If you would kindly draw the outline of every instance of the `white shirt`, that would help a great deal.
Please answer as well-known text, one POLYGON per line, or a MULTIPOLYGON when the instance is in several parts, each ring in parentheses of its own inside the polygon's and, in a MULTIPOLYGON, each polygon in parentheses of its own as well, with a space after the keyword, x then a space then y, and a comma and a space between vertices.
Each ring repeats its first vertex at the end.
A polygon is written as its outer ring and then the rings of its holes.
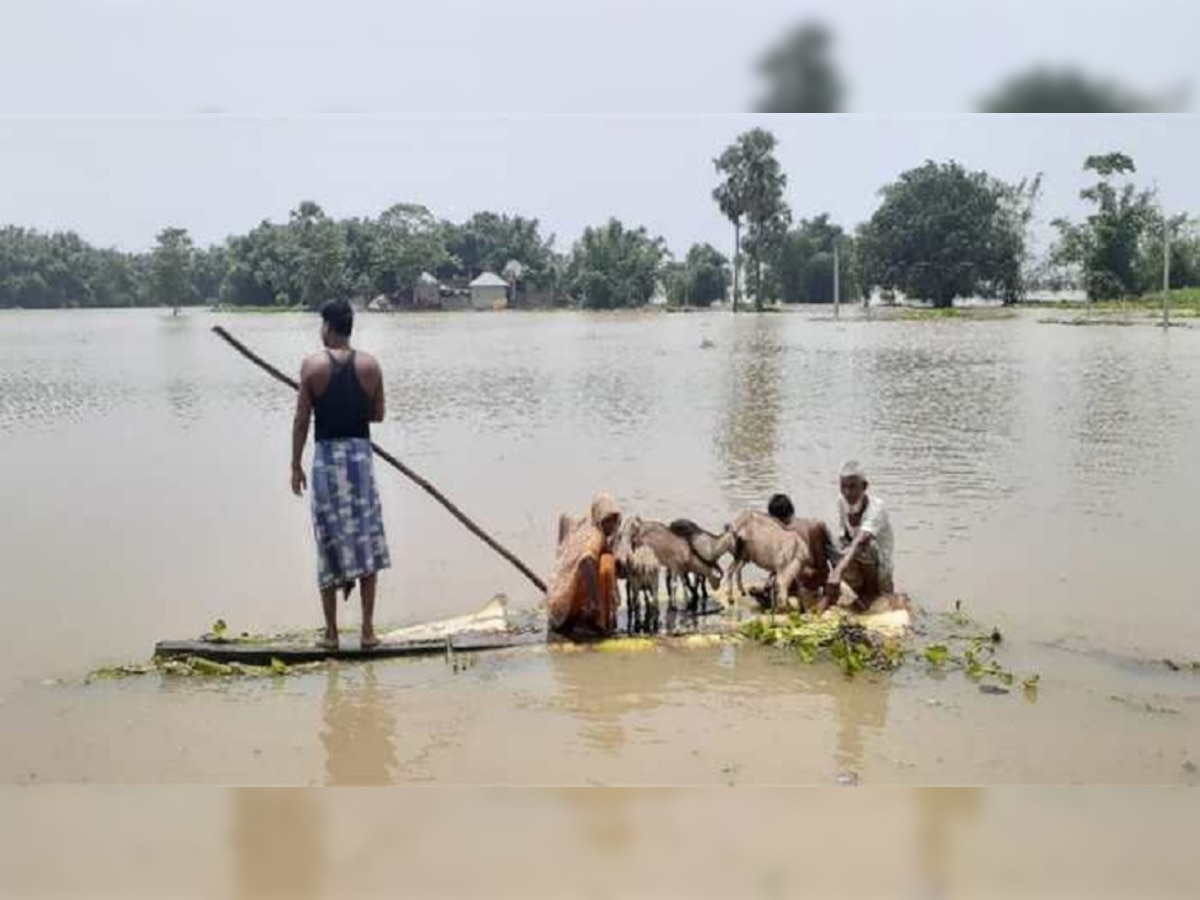
POLYGON ((850 509, 844 498, 838 495, 837 512, 831 531, 835 547, 844 548, 855 538, 860 530, 871 536, 876 546, 879 558, 881 574, 893 574, 893 532, 884 502, 871 494, 867 496, 866 507, 863 512, 858 528, 851 526, 849 517, 850 509))

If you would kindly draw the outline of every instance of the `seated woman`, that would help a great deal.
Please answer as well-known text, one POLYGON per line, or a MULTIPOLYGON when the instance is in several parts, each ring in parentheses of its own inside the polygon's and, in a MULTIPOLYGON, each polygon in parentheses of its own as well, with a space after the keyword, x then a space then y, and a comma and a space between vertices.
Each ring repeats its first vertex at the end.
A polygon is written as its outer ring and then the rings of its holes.
POLYGON ((607 493, 600 493, 593 499, 588 519, 577 520, 564 516, 560 519, 559 534, 558 569, 547 593, 549 630, 573 638, 593 638, 610 634, 616 629, 619 600, 615 561, 612 551, 612 541, 620 527, 621 515, 615 500, 607 493))

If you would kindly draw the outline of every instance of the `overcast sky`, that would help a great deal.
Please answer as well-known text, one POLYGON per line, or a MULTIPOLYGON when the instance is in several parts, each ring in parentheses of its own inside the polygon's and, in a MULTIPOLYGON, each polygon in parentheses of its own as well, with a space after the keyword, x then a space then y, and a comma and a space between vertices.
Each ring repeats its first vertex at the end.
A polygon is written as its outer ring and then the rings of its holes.
POLYGON ((1151 91, 1200 80, 1200 5, 1193 0, 614 0, 1 0, 0 5, 0 111, 25 113, 102 112, 172 113, 216 109, 238 112, 314 112, 334 110, 435 113, 556 112, 733 112, 749 110, 760 89, 752 64, 791 24, 814 19, 828 23, 836 38, 835 53, 852 88, 850 112, 964 112, 1003 77, 1036 62, 1073 63, 1151 91))
POLYGON ((536 215, 566 248, 583 227, 614 215, 664 235, 678 254, 693 240, 729 244, 728 229, 711 202, 714 155, 745 128, 762 123, 776 133, 797 217, 826 211, 850 226, 870 216, 880 185, 927 158, 954 158, 1007 179, 1046 172, 1044 218, 1080 214, 1081 160, 1090 153, 1121 149, 1133 155, 1146 184, 1157 179, 1171 208, 1200 214, 1200 116, 1020 118, 954 115, 1003 76, 1034 61, 1071 61, 1149 91, 1197 81, 1200 2, 1149 0, 1137 6, 1105 0, 937 0, 810 2, 679 0, 409 0, 403 3, 356 0, 0 0, 0 222, 77 230, 93 241, 134 249, 147 247, 165 225, 185 225, 203 243, 247 230, 263 218, 282 219, 301 199, 314 199, 334 215, 373 215, 395 201, 424 202, 438 215, 458 220, 481 208, 536 215), (834 27, 857 117, 755 117, 742 114, 759 90, 751 62, 784 27, 814 13, 834 27))
POLYGON ((615 216, 663 235, 678 254, 700 239, 725 249, 730 231, 711 200, 714 156, 743 129, 764 123, 780 138, 779 157, 789 177, 788 199, 798 218, 826 211, 850 226, 868 218, 878 202, 877 189, 905 169, 929 159, 954 159, 1011 181, 1043 170, 1047 176, 1041 218, 1083 214, 1077 191, 1088 182, 1080 168, 1085 155, 1119 149, 1132 155, 1147 186, 1156 179, 1171 209, 1200 214, 1200 116, 1024 117, 964 116, 921 117, 683 116, 544 116, 536 117, 383 117, 349 116, 259 117, 203 116, 25 120, 0 131, 0 221, 49 229, 72 228, 98 243, 136 250, 149 246, 158 230, 169 225, 187 226, 199 242, 211 242, 252 227, 263 218, 282 220, 301 199, 316 199, 332 216, 374 215, 395 201, 425 203, 439 216, 459 220, 482 208, 537 216, 565 249, 584 227, 615 216))

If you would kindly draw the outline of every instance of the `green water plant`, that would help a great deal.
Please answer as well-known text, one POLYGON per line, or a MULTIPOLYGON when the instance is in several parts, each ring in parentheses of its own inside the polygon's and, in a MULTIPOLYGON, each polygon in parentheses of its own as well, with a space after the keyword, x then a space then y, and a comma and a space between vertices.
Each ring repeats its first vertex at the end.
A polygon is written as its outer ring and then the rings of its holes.
MULTIPOLYGON (((824 660, 833 661, 848 678, 864 671, 888 672, 897 669, 908 659, 922 663, 928 673, 959 671, 986 693, 1008 693, 1018 679, 995 656, 1004 638, 998 628, 982 628, 965 614, 960 600, 951 611, 931 618, 926 633, 933 636, 923 645, 901 636, 880 634, 849 618, 792 613, 786 616, 756 618, 744 624, 740 630, 742 636, 759 644, 793 651, 797 659, 806 664, 824 660)), ((1027 698, 1035 699, 1040 676, 1033 674, 1022 679, 1021 685, 1027 698)))
POLYGON ((742 626, 740 633, 750 640, 769 646, 792 650, 800 661, 810 664, 824 658, 834 661, 848 677, 865 670, 889 671, 899 666, 905 654, 900 640, 872 632, 861 625, 848 619, 792 613, 786 616, 756 618, 742 626))
POLYGON ((178 677, 241 678, 252 677, 281 677, 315 670, 325 665, 324 660, 290 665, 277 658, 272 658, 269 665, 255 665, 238 662, 225 663, 195 656, 183 658, 156 657, 147 663, 107 666, 92 671, 86 678, 86 683, 120 679, 158 673, 165 676, 178 677))

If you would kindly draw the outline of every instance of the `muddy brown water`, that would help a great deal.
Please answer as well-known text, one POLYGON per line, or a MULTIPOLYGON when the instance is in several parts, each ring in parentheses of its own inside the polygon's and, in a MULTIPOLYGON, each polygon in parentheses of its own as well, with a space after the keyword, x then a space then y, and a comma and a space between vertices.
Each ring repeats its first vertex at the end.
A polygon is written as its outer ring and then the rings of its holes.
MULTIPOLYGON (((196 636, 220 616, 235 630, 297 629, 319 621, 308 507, 288 491, 290 394, 209 334, 219 322, 287 371, 316 343, 315 316, 151 312, 0 312, 0 555, 5 626, 0 632, 0 780, 11 783, 74 782, 272 784, 831 784, 848 772, 865 784, 1192 783, 1200 756, 1200 676, 1152 663, 1200 659, 1192 511, 1200 500, 1200 331, 1053 327, 1027 312, 1009 320, 881 321, 805 310, 780 316, 504 314, 359 317, 357 342, 382 357, 390 412, 374 436, 436 484, 520 557, 548 571, 559 511, 582 512, 595 488, 610 489, 628 511, 663 519, 686 516, 713 527, 784 489, 802 513, 824 513, 842 460, 860 459, 894 518, 898 582, 927 608, 944 611, 960 599, 977 619, 1004 631, 1003 661, 1018 673, 1040 673, 1038 697, 984 695, 962 677, 931 678, 918 668, 848 682, 829 666, 804 667, 755 647, 616 655, 520 651, 488 655, 458 674, 439 659, 346 666, 284 679, 231 682, 148 677, 83 685, 90 668, 147 658, 156 639, 196 636)), ((380 580, 379 619, 398 624, 469 612, 500 591, 517 606, 537 599, 524 580, 396 472, 377 469, 395 567, 380 580)))

